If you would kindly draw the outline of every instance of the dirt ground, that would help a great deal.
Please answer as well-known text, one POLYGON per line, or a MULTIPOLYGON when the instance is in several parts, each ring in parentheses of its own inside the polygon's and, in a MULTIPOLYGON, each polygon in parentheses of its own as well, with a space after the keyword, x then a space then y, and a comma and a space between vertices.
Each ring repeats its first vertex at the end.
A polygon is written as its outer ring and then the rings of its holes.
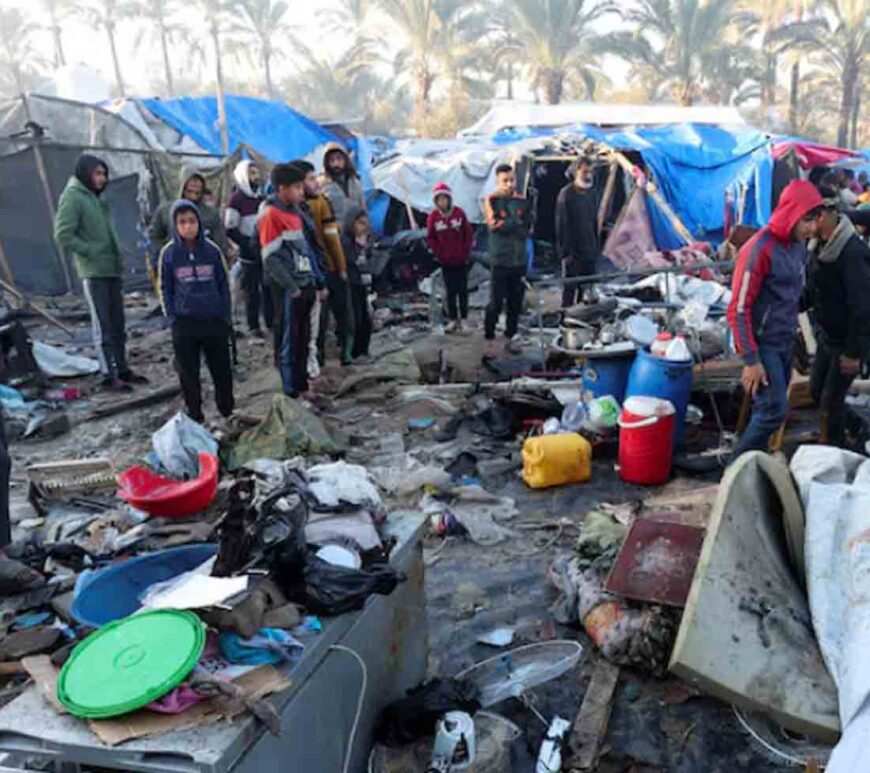
MULTIPOLYGON (((462 537, 427 536, 425 543, 431 675, 449 676, 498 652, 476 641, 479 634, 507 625, 517 631, 513 646, 556 638, 580 639, 584 649, 580 664, 566 676, 532 691, 534 707, 549 721, 556 713, 572 721, 578 711, 597 656, 593 644, 578 630, 556 625, 549 609, 556 595, 546 582, 546 567, 559 550, 570 550, 586 513, 602 502, 624 502, 645 499, 659 492, 625 485, 614 473, 612 456, 595 460, 591 483, 536 492, 526 488, 515 469, 480 478, 488 492, 515 498, 520 514, 515 522, 525 524, 518 537, 492 548, 483 548, 462 537), (566 523, 557 530, 550 527, 563 518, 566 523)), ((623 668, 619 680, 599 771, 756 771, 781 769, 742 731, 729 705, 686 691, 673 679, 658 680, 623 668)), ((13 520, 18 522, 35 514, 26 502, 26 464, 92 456, 109 456, 118 471, 139 460, 149 450, 151 434, 182 407, 180 396, 146 408, 135 409, 104 419, 87 418, 95 408, 176 382, 168 332, 147 299, 128 305, 130 363, 152 382, 129 397, 96 393, 97 376, 54 383, 81 387, 92 394, 68 405, 72 431, 50 441, 24 441, 13 443, 13 520)), ((335 402, 328 395, 344 377, 362 369, 329 365, 315 390, 325 396, 315 401, 329 426, 347 435, 401 432, 409 449, 435 445, 431 430, 410 431, 406 422, 415 413, 431 414, 431 406, 396 410, 379 386, 335 402)), ((373 354, 409 344, 427 380, 481 383, 495 378, 482 361, 484 343, 480 332, 464 337, 433 334, 424 323, 391 326, 375 334, 373 354)), ((269 344, 246 338, 238 341, 239 364, 235 371, 238 413, 261 419, 272 396, 280 387, 269 344)), ((29 323, 33 337, 93 356, 89 330, 80 310, 72 310, 75 339, 34 319, 29 323)), ((522 727, 531 752, 535 754, 546 729, 532 711, 513 700, 499 709, 522 727)), ((709 481, 673 480, 668 490, 709 485, 709 481)), ((206 386, 207 421, 216 419, 211 388, 206 386)), ((530 360, 541 357, 533 336, 525 353, 530 360)), ((473 313, 472 326, 480 326, 480 312, 473 313)))

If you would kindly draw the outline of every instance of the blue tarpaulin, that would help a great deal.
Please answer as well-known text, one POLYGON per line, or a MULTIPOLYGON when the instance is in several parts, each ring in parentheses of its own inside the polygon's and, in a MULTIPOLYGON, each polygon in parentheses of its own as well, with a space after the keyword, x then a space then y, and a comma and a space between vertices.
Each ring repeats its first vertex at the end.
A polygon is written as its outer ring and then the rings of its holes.
MULTIPOLYGON (((726 193, 730 192, 739 202, 745 189, 744 224, 756 227, 764 226, 770 218, 773 169, 771 142, 767 135, 748 127, 721 127, 694 123, 610 132, 593 127, 583 127, 583 134, 617 149, 635 150, 640 153, 662 195, 695 239, 717 243, 722 240, 726 193)), ((670 222, 652 201, 648 199, 648 208, 656 242, 660 248, 677 248, 683 244, 670 222)))
MULTIPOLYGON (((305 156, 320 145, 338 140, 333 134, 315 122, 281 102, 242 96, 226 95, 225 102, 230 153, 242 143, 274 162, 288 161, 305 156)), ((149 98, 140 100, 144 107, 167 124, 196 141, 206 152, 222 154, 220 131, 217 120, 217 102, 215 97, 183 97, 170 99, 149 98)))
MULTIPOLYGON (((693 236, 700 241, 722 242, 726 193, 730 191, 735 201, 740 201, 746 191, 744 223, 756 227, 764 226, 770 218, 773 174, 772 142, 768 135, 750 127, 738 126, 728 127, 703 124, 680 124, 622 129, 607 129, 586 124, 553 128, 537 127, 500 132, 492 138, 496 145, 509 144, 528 138, 559 134, 582 135, 618 150, 639 151, 645 164, 652 172, 661 194, 693 236)), ((649 215, 657 245, 661 248, 676 248, 684 244, 670 222, 653 201, 648 199, 649 215)))

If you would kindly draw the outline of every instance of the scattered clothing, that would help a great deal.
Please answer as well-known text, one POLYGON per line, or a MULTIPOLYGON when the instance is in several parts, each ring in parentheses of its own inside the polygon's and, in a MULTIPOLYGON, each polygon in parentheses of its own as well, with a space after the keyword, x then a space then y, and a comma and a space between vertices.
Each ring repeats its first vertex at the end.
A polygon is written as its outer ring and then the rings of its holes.
POLYGON ((219 634, 218 640, 221 653, 230 663, 254 666, 261 665, 274 665, 284 662, 295 662, 300 658, 305 646, 285 630, 270 628, 262 628, 252 637, 244 639, 234 632, 226 631, 219 634))

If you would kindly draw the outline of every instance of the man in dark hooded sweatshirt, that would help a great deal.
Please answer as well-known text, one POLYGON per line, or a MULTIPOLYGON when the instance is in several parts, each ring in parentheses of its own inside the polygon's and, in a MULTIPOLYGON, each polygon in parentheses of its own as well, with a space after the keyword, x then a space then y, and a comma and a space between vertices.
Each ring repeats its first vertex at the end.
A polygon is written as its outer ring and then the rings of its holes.
POLYGON ((810 384, 812 399, 819 408, 820 438, 822 443, 843 446, 846 412, 845 398, 864 361, 870 354, 870 249, 860 237, 850 219, 840 212, 840 195, 837 189, 819 187, 825 203, 817 217, 818 238, 810 244, 810 260, 807 275, 807 289, 804 302, 815 311, 817 347, 810 384))
POLYGON ((216 403, 221 416, 230 417, 234 407, 230 342, 230 326, 231 300, 228 275, 223 256, 215 243, 204 235, 198 207, 188 200, 181 199, 172 204, 169 214, 174 227, 173 240, 164 246, 158 259, 161 302, 165 315, 172 321, 172 337, 179 377, 188 415, 195 421, 203 422, 200 370, 203 355, 214 382, 216 403))
MULTIPOLYGON (((570 279, 595 273, 600 252, 597 223, 598 219, 599 199, 594 187, 594 169, 590 159, 580 156, 570 168, 572 182, 561 190, 556 200, 555 228, 558 253, 562 261, 564 279, 570 279)), ((564 286, 562 307, 572 306, 583 297, 583 286, 576 284, 564 286)))
POLYGON ((55 238, 60 245, 74 254, 77 273, 82 282, 84 295, 88 305, 92 323, 94 342, 103 376, 103 388, 115 391, 129 391, 131 383, 143 383, 145 379, 132 373, 126 358, 126 338, 122 288, 123 260, 109 205, 103 194, 108 183, 108 165, 96 156, 84 154, 78 160, 74 175, 69 180, 60 198, 54 226, 55 238))
MULTIPOLYGON (((205 203, 203 199, 206 189, 204 177, 193 168, 185 168, 182 173, 182 181, 177 198, 189 200, 198 207, 205 236, 215 242, 223 255, 227 255, 228 245, 220 214, 217 209, 205 203)), ((148 267, 154 277, 157 272, 156 259, 163 247, 173 236, 173 227, 170 211, 175 199, 161 203, 153 214, 148 234, 151 245, 151 262, 148 267)))

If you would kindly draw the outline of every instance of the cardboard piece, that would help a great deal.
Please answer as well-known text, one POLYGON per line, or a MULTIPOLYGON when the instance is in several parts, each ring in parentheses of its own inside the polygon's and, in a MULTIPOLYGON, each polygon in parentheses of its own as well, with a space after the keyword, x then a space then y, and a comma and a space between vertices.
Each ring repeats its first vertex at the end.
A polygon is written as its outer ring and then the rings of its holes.
MULTIPOLYGON (((234 718, 245 710, 227 714, 216 699, 212 699, 198 704, 180 714, 162 714, 144 709, 111 719, 87 721, 89 727, 102 743, 112 746, 131 740, 173 731, 190 729, 234 718)), ((289 688, 293 683, 272 666, 257 666, 233 681, 244 690, 246 697, 258 699, 289 688)), ((46 655, 30 658, 25 658, 22 662, 46 700, 60 713, 67 713, 56 697, 58 672, 46 655)))

